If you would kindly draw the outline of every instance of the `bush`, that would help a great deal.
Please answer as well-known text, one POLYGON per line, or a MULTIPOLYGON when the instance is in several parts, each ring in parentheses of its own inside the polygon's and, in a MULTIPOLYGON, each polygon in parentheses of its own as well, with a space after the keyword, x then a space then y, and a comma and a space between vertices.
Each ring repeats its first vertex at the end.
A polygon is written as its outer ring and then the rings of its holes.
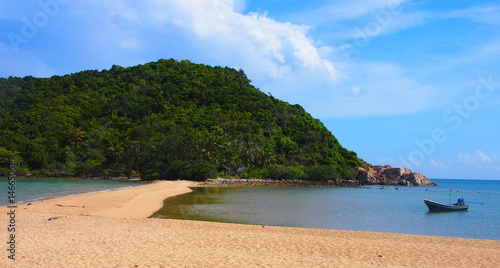
POLYGON ((312 166, 308 168, 306 172, 307 174, 307 179, 313 181, 321 181, 336 180, 341 177, 340 176, 335 167, 330 165, 315 165, 317 166, 312 166))
POLYGON ((348 168, 344 168, 339 172, 341 173, 341 177, 345 179, 348 179, 353 178, 353 174, 354 174, 352 169, 348 168))
POLYGON ((197 160, 193 161, 178 161, 171 164, 168 168, 165 178, 167 179, 174 180, 179 179, 186 180, 203 181, 210 178, 215 178, 217 175, 216 166, 206 161, 202 160, 197 160))
MULTIPOLYGON (((157 163, 155 164, 151 164, 143 165, 139 166, 138 171, 142 180, 148 180, 146 181, 155 180, 167 179, 166 176, 166 171, 169 167, 165 164, 161 163, 157 163)), ((132 175, 132 170, 128 170, 126 168, 124 174, 128 176, 132 175)))
POLYGON ((259 179, 265 177, 265 171, 261 169, 247 169, 249 170, 245 170, 241 173, 241 177, 245 179, 259 179))
POLYGON ((24 161, 20 156, 20 153, 16 151, 10 151, 3 147, 0 147, 0 174, 8 174, 10 171, 10 161, 13 157, 15 160, 15 164, 16 170, 14 171, 18 174, 21 174, 26 173, 29 171, 24 161))
POLYGON ((293 180, 302 178, 306 177, 302 167, 277 165, 273 165, 275 166, 270 166, 267 170, 267 177, 277 180, 286 180, 284 179, 293 180))
POLYGON ((76 167, 76 174, 79 175, 86 175, 99 176, 104 174, 103 172, 103 168, 101 163, 95 160, 88 160, 76 167))

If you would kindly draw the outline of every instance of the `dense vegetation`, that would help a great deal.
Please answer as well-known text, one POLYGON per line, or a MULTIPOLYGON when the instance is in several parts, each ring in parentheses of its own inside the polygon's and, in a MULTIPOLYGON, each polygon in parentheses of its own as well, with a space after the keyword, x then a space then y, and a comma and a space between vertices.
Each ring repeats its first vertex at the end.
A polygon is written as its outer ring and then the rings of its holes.
POLYGON ((267 177, 280 179, 297 178, 324 180, 350 177, 354 168, 365 164, 356 154, 343 148, 332 134, 317 120, 313 118, 299 105, 292 105, 267 95, 250 85, 250 81, 242 70, 208 66, 170 59, 127 68, 114 65, 110 70, 81 72, 69 75, 47 78, 19 77, 0 78, 0 166, 5 174, 9 157, 17 157, 19 171, 37 174, 81 176, 85 175, 100 176, 140 175, 144 179, 203 179, 220 175, 250 177, 267 177))

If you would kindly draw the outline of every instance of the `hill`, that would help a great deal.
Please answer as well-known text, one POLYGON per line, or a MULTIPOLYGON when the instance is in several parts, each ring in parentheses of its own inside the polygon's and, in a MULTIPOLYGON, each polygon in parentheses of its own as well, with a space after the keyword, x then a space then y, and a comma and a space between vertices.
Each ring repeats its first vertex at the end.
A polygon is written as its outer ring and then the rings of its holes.
POLYGON ((344 148, 332 134, 319 120, 313 118, 299 105, 292 105, 265 94, 251 85, 243 70, 215 67, 170 59, 127 68, 114 65, 110 70, 90 70, 63 76, 54 76, 50 78, 18 77, 0 78, 0 163, 6 171, 9 157, 17 158, 19 172, 62 176, 102 176, 139 175, 144 179, 202 179, 223 175, 277 179, 292 178, 323 180, 350 178, 357 167, 367 165, 355 153, 344 148))

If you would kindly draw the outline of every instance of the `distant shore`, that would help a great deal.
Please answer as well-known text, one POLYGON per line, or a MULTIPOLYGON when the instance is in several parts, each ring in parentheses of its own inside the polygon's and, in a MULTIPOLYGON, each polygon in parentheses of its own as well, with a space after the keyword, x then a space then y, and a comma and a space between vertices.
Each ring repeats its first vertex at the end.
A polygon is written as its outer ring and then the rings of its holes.
MULTIPOLYGON (((377 184, 369 183, 363 183, 357 180, 351 179, 342 179, 322 181, 297 179, 291 180, 257 179, 259 178, 246 179, 234 177, 228 178, 220 177, 216 179, 208 179, 205 181, 200 182, 199 186, 239 186, 262 187, 328 187, 351 188, 375 185, 388 185, 401 186, 403 185, 382 183, 377 184)), ((73 179, 105 180, 132 182, 142 182, 149 183, 152 181, 146 181, 141 179, 140 176, 130 176, 132 177, 123 176, 60 176, 40 174, 25 174, 17 176, 19 178, 50 178, 73 179)), ((0 177, 8 177, 8 175, 0 174, 0 177)), ((438 186, 436 184, 431 186, 438 186)))
MULTIPOLYGON (((216 179, 209 179, 205 181, 200 183, 200 186, 239 186, 262 187, 326 187, 349 188, 354 188, 366 186, 381 185, 386 185, 399 186, 404 187, 404 185, 382 183, 378 184, 362 183, 356 180, 347 180, 343 179, 335 180, 322 181, 302 180, 299 179, 295 180, 284 180, 262 179, 252 179, 230 178, 218 178, 216 179)), ((416 186, 417 187, 439 186, 435 183, 434 185, 416 186)))
MULTIPOLYGON (((76 179, 106 180, 127 181, 143 181, 142 179, 138 176, 133 176, 129 177, 125 176, 65 176, 67 175, 61 176, 54 175, 40 174, 20 174, 15 177, 20 178, 41 178, 41 179, 45 178, 76 179)), ((6 174, 0 174, 0 178, 3 177, 7 177, 10 175, 6 174)), ((145 182, 151 182, 149 181, 144 181, 145 182)))
MULTIPOLYGON (((342 266, 347 267, 500 267, 500 241, 366 232, 277 227, 146 218, 162 206, 165 198, 189 192, 198 183, 183 181, 162 181, 121 190, 64 197, 19 205, 15 208, 16 218, 15 243, 17 247, 16 260, 7 259, 7 250, 0 257, 0 267, 63 267, 82 266, 105 267, 155 267, 159 266, 236 267, 259 266, 276 267, 296 266, 307 267, 342 266)), ((1 207, 0 225, 6 228, 12 220, 8 214, 13 208, 1 207)))
POLYGON ((219 178, 217 179, 210 179, 200 183, 200 186, 240 186, 263 187, 357 187, 364 186, 357 181, 353 180, 338 180, 320 181, 298 180, 283 180, 261 179, 254 179, 224 178, 219 178))

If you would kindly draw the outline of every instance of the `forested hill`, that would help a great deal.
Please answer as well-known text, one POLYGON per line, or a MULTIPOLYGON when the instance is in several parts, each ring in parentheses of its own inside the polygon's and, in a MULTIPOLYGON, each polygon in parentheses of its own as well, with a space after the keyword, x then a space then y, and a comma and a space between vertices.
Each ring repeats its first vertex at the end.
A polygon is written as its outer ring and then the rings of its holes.
POLYGON ((88 175, 101 176, 139 175, 144 179, 204 179, 208 177, 229 175, 250 178, 298 178, 321 180, 350 177, 355 168, 366 164, 353 152, 346 150, 320 121, 313 118, 299 105, 292 105, 265 94, 252 86, 242 70, 209 66, 170 59, 127 68, 114 65, 110 70, 81 72, 69 75, 48 78, 18 77, 0 78, 0 151, 1 173, 6 173, 9 157, 16 157, 19 173, 80 176, 88 175))

